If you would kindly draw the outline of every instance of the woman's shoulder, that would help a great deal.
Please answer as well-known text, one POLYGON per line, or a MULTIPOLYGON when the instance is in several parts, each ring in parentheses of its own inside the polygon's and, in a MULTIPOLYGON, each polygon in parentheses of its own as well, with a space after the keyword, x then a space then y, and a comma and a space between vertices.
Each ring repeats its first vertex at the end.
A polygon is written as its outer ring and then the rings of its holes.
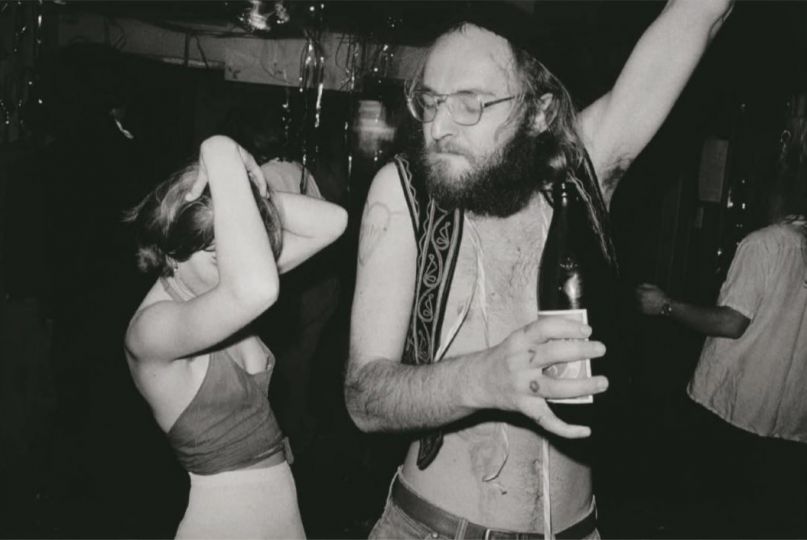
POLYGON ((145 330, 143 322, 148 316, 149 312, 159 305, 166 303, 171 303, 175 301, 166 290, 158 278, 148 291, 130 319, 126 331, 124 338, 125 351, 128 359, 135 361, 149 360, 136 354, 138 342, 144 339, 148 339, 147 333, 150 331, 145 330))
POLYGON ((140 315, 145 311, 151 308, 155 305, 162 302, 175 302, 162 283, 161 279, 157 279, 145 295, 135 311, 135 312, 130 320, 130 324, 140 315))

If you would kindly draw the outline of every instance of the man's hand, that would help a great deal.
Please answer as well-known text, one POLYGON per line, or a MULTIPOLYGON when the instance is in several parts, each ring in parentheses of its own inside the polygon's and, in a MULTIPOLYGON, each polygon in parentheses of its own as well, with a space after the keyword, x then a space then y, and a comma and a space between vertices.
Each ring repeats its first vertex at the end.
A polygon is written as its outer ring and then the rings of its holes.
POLYGON ((599 393, 607 390, 608 382, 604 376, 569 379, 554 378, 545 374, 544 369, 550 365, 600 357, 605 354, 605 347, 601 342, 585 340, 591 333, 591 328, 579 322, 559 317, 552 317, 538 320, 514 332, 500 344, 490 349, 485 360, 489 366, 482 385, 490 401, 486 406, 495 409, 519 411, 533 420, 549 432, 568 438, 580 438, 590 435, 589 427, 570 425, 557 418, 546 403, 546 398, 565 398, 585 396, 599 393))
POLYGON ((671 300, 662 289, 654 285, 646 283, 642 283, 636 287, 635 293, 639 311, 646 315, 662 315, 664 306, 670 304, 671 300))

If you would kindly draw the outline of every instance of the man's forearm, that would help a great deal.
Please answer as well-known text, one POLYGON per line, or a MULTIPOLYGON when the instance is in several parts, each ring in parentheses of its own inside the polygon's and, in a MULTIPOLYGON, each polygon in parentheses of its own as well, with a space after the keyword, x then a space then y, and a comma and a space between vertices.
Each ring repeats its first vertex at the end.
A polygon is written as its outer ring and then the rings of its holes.
POLYGON ((470 375, 477 354, 462 357, 446 359, 436 364, 425 366, 413 366, 380 359, 369 362, 348 372, 345 388, 345 396, 349 413, 360 429, 364 431, 394 431, 426 429, 441 426, 464 417, 478 408, 472 404, 473 384, 474 377, 470 375))
POLYGON ((710 336, 723 337, 735 339, 743 333, 748 324, 748 319, 731 308, 724 306, 709 307, 699 306, 671 299, 669 303, 671 309, 669 316, 674 320, 696 331, 710 336))

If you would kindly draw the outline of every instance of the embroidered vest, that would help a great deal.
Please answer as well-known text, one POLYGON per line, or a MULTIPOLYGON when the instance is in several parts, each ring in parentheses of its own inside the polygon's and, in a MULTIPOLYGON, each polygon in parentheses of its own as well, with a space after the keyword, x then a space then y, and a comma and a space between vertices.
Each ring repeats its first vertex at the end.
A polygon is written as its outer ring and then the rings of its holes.
MULTIPOLYGON (((417 245, 417 265, 413 307, 401 362, 410 365, 425 365, 434 363, 439 347, 446 306, 459 252, 463 229, 463 211, 459 209, 451 211, 443 209, 428 194, 422 179, 413 177, 407 157, 399 154, 394 159, 412 222, 417 245)), ((431 464, 442 446, 443 434, 441 430, 434 430, 420 437, 417 464, 422 471, 431 464)), ((601 220, 607 218, 594 171, 587 155, 579 176, 589 192, 593 192, 595 209, 601 220)), ((601 247, 607 253, 606 258, 615 261, 610 235, 606 235, 607 240, 601 247)))
MULTIPOLYGON (((433 363, 438 350, 447 300, 459 251, 460 240, 462 236, 463 214, 461 210, 448 211, 443 209, 428 195, 424 185, 415 186, 417 179, 413 178, 406 157, 398 154, 394 159, 405 196, 417 242, 417 266, 414 302, 402 358, 403 364, 420 365, 433 363)), ((417 463, 419 468, 424 469, 433 461, 442 445, 443 435, 439 430, 421 436, 417 463)))

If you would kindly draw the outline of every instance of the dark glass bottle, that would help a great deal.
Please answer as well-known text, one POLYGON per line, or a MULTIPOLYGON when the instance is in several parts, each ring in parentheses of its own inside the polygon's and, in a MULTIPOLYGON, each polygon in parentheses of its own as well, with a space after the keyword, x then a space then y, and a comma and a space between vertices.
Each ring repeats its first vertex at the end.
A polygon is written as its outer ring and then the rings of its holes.
POLYGON ((538 301, 540 311, 571 310, 585 309, 585 280, 582 254, 578 252, 584 247, 578 240, 579 233, 576 229, 581 223, 579 198, 573 185, 566 181, 556 182, 553 188, 553 215, 541 260, 538 284, 538 301))
MULTIPOLYGON (((574 185, 566 180, 554 183, 552 193, 553 215, 540 263, 537 292, 539 312, 539 318, 549 316, 562 316, 588 323, 588 305, 587 286, 590 280, 588 261, 591 257, 590 231, 584 229, 588 224, 582 203, 574 185)), ((592 396, 550 401, 549 406, 557 416, 568 423, 589 425, 592 396)), ((546 367, 544 371, 548 376, 563 378, 591 377, 590 361, 586 359, 578 362, 557 364, 546 367)))

